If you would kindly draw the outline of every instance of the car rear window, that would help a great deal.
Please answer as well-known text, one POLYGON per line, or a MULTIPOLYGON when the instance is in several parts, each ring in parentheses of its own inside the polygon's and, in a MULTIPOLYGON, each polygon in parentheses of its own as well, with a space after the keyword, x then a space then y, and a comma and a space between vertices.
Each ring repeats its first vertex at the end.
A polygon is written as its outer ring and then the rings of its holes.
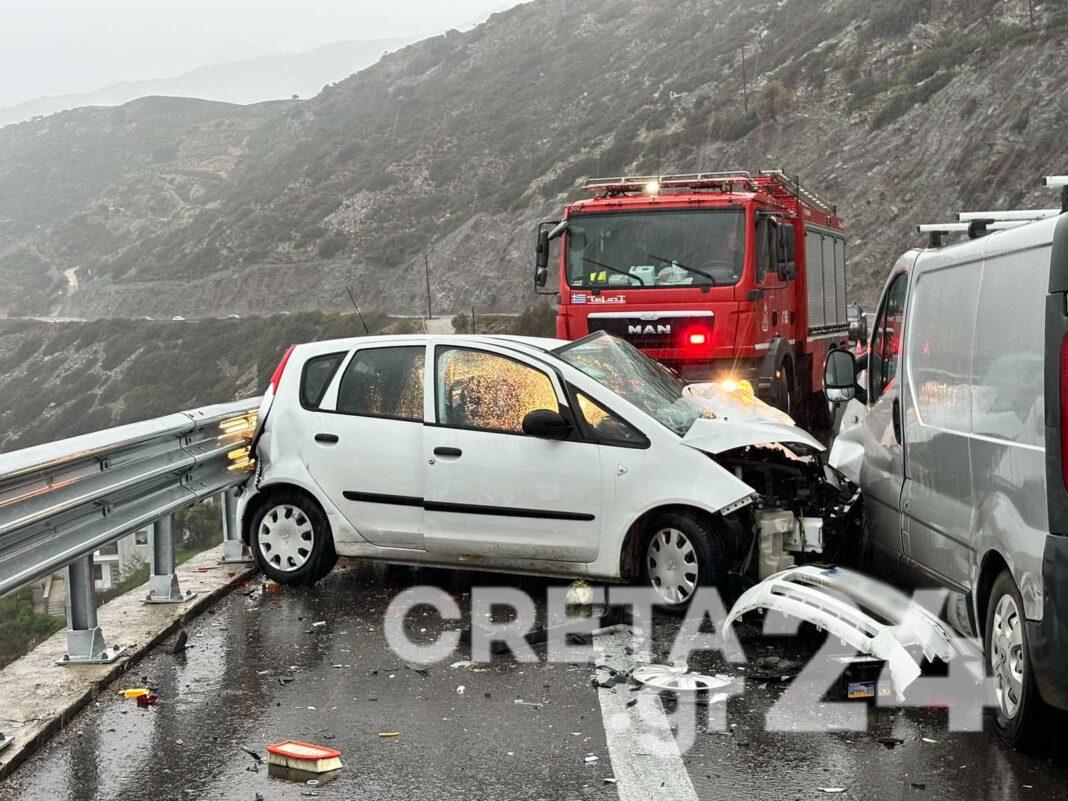
POLYGON ((338 391, 337 411, 357 415, 423 422, 423 391, 425 352, 425 346, 370 348, 357 351, 344 371, 338 391))
POLYGON ((308 360, 304 366, 300 386, 300 401, 302 406, 308 409, 318 409, 329 384, 345 356, 345 352, 338 352, 315 357, 308 360))

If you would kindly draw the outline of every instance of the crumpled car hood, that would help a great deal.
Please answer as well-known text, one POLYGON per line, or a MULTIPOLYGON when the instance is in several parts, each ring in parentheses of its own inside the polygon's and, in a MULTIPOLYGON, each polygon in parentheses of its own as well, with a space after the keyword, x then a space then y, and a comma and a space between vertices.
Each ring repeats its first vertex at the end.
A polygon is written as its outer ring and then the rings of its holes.
POLYGON ((814 437, 796 426, 774 422, 764 422, 751 419, 737 422, 726 419, 697 419, 682 440, 683 444, 713 455, 751 445, 763 445, 776 443, 791 446, 800 445, 812 450, 821 452, 826 450, 814 437))
POLYGON ((812 436, 796 426, 788 415, 757 398, 751 393, 739 390, 730 391, 717 382, 688 385, 684 390, 691 400, 713 413, 712 419, 697 419, 682 440, 683 444, 713 455, 746 446, 776 444, 799 446, 821 452, 825 448, 812 436))

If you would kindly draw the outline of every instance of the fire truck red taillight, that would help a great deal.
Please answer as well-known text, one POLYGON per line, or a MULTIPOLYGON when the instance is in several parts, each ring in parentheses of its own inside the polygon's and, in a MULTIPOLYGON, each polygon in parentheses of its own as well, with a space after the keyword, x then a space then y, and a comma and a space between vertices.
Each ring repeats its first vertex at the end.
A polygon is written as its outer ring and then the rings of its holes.
POLYGON ((1064 486, 1068 490, 1068 333, 1063 337, 1060 358, 1060 433, 1061 455, 1062 478, 1064 486))

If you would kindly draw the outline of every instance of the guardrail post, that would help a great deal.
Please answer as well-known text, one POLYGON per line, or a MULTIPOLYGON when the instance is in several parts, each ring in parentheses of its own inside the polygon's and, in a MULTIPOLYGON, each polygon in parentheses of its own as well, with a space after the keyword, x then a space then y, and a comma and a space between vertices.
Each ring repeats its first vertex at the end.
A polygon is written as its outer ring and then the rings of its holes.
POLYGON ((222 492, 222 516, 224 540, 223 545, 223 563, 246 563, 254 560, 241 538, 237 517, 237 499, 232 489, 222 492))
POLYGON ((175 568, 175 546, 173 534, 174 515, 172 514, 153 522, 151 549, 151 573, 148 584, 149 592, 143 602, 148 603, 181 603, 189 600, 197 594, 193 591, 181 591, 175 568))
POLYGON ((114 661, 126 650, 126 646, 107 646, 102 631, 98 625, 93 573, 93 558, 90 553, 67 566, 66 603, 68 629, 67 634, 67 654, 55 663, 62 666, 81 664, 106 664, 114 661))

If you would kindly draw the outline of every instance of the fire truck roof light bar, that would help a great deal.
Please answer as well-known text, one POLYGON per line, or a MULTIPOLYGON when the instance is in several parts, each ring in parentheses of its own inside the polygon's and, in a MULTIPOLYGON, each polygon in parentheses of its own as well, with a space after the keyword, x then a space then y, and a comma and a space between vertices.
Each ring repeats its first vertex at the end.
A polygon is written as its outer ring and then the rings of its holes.
POLYGON ((989 220, 997 222, 1014 221, 1032 221, 1056 216, 1061 213, 1060 209, 1050 208, 1052 209, 1034 209, 998 211, 961 212, 956 216, 960 222, 969 222, 975 220, 989 220))
POLYGON ((755 190, 750 173, 745 171, 728 171, 726 172, 706 172, 686 174, 633 176, 625 176, 588 179, 584 185, 585 190, 611 192, 642 191, 650 185, 656 185, 660 188, 695 188, 740 185, 751 191, 755 190))

